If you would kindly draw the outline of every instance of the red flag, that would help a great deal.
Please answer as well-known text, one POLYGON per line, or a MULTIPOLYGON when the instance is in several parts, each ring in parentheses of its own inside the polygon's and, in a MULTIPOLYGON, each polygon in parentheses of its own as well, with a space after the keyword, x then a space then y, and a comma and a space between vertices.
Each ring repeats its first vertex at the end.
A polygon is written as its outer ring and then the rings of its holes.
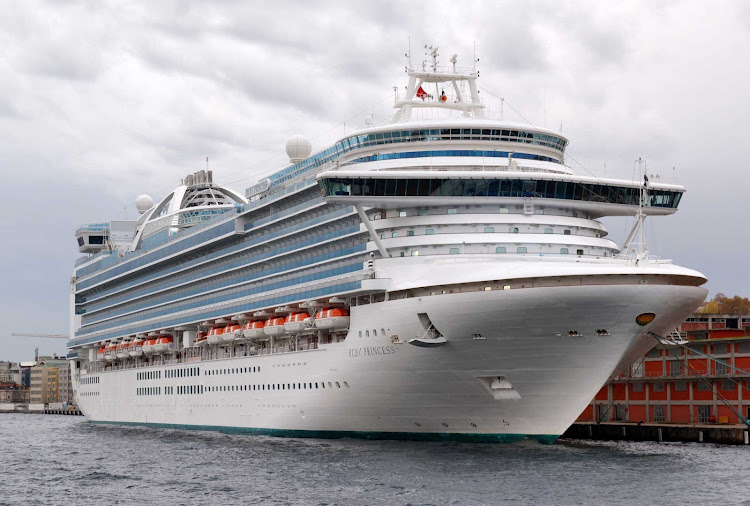
POLYGON ((416 96, 421 99, 424 100, 425 98, 428 94, 424 91, 422 87, 420 86, 416 93, 416 96))

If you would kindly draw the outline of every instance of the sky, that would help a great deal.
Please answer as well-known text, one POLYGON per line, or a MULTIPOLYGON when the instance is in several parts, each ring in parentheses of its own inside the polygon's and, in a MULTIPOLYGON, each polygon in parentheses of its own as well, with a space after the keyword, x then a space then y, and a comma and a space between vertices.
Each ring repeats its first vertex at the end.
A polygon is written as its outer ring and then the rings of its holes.
MULTIPOLYGON (((0 171, 6 188, 0 214, 0 266, 4 289, 0 294, 0 360, 32 360, 35 346, 42 354, 65 353, 65 340, 10 338, 11 332, 66 333, 69 327, 70 276, 78 253, 73 232, 84 223, 136 217, 135 198, 144 192, 159 200, 187 174, 210 166, 216 181, 241 191, 264 175, 286 166, 285 141, 295 133, 309 137, 316 152, 363 125, 368 115, 381 124, 393 115, 393 87, 406 85, 404 70, 410 48, 414 64, 424 59, 425 44, 439 46, 442 63, 457 53, 460 67, 478 59, 480 93, 488 109, 497 111, 503 96, 505 118, 559 130, 570 140, 565 162, 580 174, 632 179, 635 158, 645 159, 648 173, 688 188, 676 215, 648 220, 648 241, 652 253, 705 273, 711 293, 750 295, 750 273, 745 264, 750 248, 747 162, 750 158, 750 105, 746 84, 750 78, 750 5, 746 2, 663 1, 391 2, 97 1, 0 1, 0 171)), ((630 225, 623 218, 604 220, 614 240, 621 242, 630 225)))

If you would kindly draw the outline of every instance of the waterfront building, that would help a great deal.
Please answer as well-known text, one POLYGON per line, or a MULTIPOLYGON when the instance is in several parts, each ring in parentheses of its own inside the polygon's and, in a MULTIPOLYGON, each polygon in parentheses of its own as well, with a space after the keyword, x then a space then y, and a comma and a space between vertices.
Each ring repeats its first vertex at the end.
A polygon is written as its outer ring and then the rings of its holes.
POLYGON ((21 385, 23 384, 23 376, 20 364, 6 361, 0 361, 0 383, 9 383, 21 385))
POLYGON ((29 389, 25 388, 18 384, 5 382, 0 382, 0 403, 28 404, 30 400, 30 394, 29 389))
POLYGON ((607 421, 697 424, 732 424, 743 423, 738 414, 745 418, 750 418, 750 315, 694 314, 681 324, 670 336, 675 339, 687 341, 687 347, 659 344, 602 388, 581 415, 578 421, 607 421), (722 399, 728 401, 732 408, 728 407, 722 399))
POLYGON ((559 132, 490 116, 479 94, 477 69, 438 64, 438 48, 430 48, 432 60, 406 67, 407 87, 395 89, 393 121, 375 125, 371 119, 315 154, 308 139, 294 135, 286 145, 290 164, 247 188, 244 196, 214 181, 210 170, 187 175, 173 191, 156 201, 144 195, 137 199, 138 220, 88 224, 75 231, 80 253, 71 282, 70 358, 77 404, 91 421, 297 436, 342 436, 489 441, 513 441, 527 436, 552 442, 569 426, 609 376, 652 347, 645 331, 668 332, 705 300, 704 275, 650 255, 642 238, 644 218, 675 214, 686 189, 673 184, 591 177, 577 174, 564 162, 568 139, 559 132), (635 228, 622 246, 611 241, 600 217, 637 217, 635 228))
POLYGON ((71 373, 67 360, 54 356, 50 357, 40 357, 39 362, 31 368, 30 403, 47 403, 53 402, 72 403, 73 401, 71 378, 71 373))

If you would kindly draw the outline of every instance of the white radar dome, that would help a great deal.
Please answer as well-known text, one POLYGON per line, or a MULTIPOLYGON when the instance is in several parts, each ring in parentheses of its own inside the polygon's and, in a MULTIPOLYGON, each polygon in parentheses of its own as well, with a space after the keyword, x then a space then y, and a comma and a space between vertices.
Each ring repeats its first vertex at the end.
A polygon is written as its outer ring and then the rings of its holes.
POLYGON ((312 149, 309 139, 301 135, 295 135, 289 139, 286 145, 286 151, 292 163, 296 163, 306 159, 310 156, 312 149))
POLYGON ((143 194, 138 196, 136 200, 136 207, 139 213, 142 214, 149 210, 154 205, 153 200, 149 195, 143 194))

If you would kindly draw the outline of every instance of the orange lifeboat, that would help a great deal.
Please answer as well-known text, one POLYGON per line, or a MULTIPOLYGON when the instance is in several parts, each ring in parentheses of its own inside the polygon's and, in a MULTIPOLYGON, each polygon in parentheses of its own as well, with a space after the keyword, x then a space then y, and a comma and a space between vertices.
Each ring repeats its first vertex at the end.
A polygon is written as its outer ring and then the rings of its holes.
POLYGON ((143 355, 143 348, 144 340, 139 338, 130 344, 128 351, 130 357, 138 357, 143 355))
POLYGON ((328 329, 332 330, 339 329, 344 329, 349 327, 350 319, 348 311, 342 308, 324 308, 316 314, 315 321, 315 327, 321 329, 328 329))
POLYGON ((118 344, 116 347, 116 355, 118 359, 125 359, 129 357, 129 349, 130 345, 129 341, 124 343, 118 344))
POLYGON ((104 348, 104 356, 105 360, 110 362, 115 360, 116 358, 116 345, 109 345, 104 348))
POLYGON ((147 355, 150 355, 155 353, 155 347, 157 339, 155 338, 148 338, 144 343, 142 348, 143 352, 147 355))
POLYGON ((221 342, 228 343, 234 341, 238 337, 242 336, 241 326, 236 324, 226 326, 221 337, 221 342))
POLYGON ((196 337, 195 341, 194 342, 194 346, 203 346, 207 344, 208 344, 207 337, 207 333, 203 332, 199 332, 196 337))
POLYGON ((264 327, 266 326, 266 321, 262 320, 257 320, 259 321, 247 322, 243 327, 243 336, 248 339, 256 339, 265 337, 264 327))
POLYGON ((173 336, 163 336, 158 338, 157 337, 154 347, 154 353, 162 353, 167 352, 172 350, 173 346, 173 336))
POLYGON ((221 341, 221 336, 224 331, 224 327, 214 327, 209 330, 207 336, 207 340, 208 344, 219 344, 221 341))
POLYGON ((102 346, 98 349, 97 354, 97 360, 100 361, 104 360, 104 358, 105 346, 102 346))
POLYGON ((303 331, 312 327, 313 321, 312 317, 307 312, 303 312, 299 313, 293 313, 287 316, 284 323, 284 328, 287 333, 298 333, 303 331))
POLYGON ((280 317, 269 319, 264 328, 264 332, 266 336, 274 337, 284 335, 286 332, 284 327, 284 323, 285 319, 280 317))

